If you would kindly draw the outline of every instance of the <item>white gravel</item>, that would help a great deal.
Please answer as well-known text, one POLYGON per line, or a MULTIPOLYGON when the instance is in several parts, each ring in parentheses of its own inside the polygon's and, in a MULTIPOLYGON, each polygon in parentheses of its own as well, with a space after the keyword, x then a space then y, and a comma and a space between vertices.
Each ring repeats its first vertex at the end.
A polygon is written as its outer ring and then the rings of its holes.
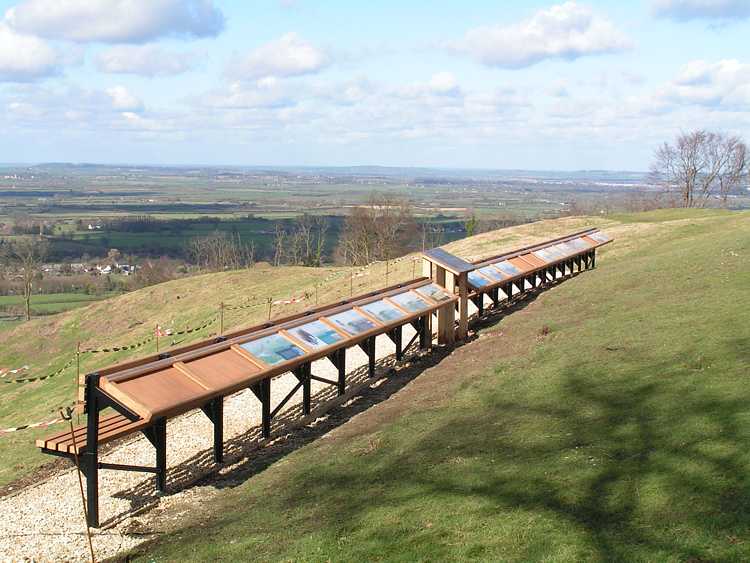
MULTIPOLYGON (((201 411, 194 411, 167 422, 167 492, 161 495, 155 489, 155 477, 151 474, 106 470, 99 471, 101 529, 92 530, 94 548, 98 560, 113 556, 149 539, 151 530, 139 530, 140 521, 134 518, 148 509, 178 502, 191 502, 199 493, 203 499, 207 494, 203 486, 199 492, 190 485, 200 478, 217 471, 212 456, 212 424, 201 411)), ((75 469, 67 469, 46 480, 0 499, 0 561, 86 561, 89 557, 78 480, 75 469)), ((261 418, 260 403, 248 389, 225 399, 224 411, 225 462, 220 474, 231 474, 232 466, 252 455, 252 450, 262 445, 259 430, 261 418)), ((101 462, 154 466, 155 451, 149 442, 140 434, 100 457, 101 462)), ((273 432, 291 426, 299 419, 301 395, 301 389, 274 421, 273 432)), ((357 371, 359 380, 363 382, 367 357, 359 348, 350 348, 347 352, 347 372, 357 371)), ((272 404, 277 404, 297 382, 293 375, 287 373, 275 379, 272 385, 272 404)), ((313 408, 335 397, 335 389, 331 386, 312 381, 313 408)), ((376 338, 376 357, 381 360, 394 354, 395 347, 385 335, 376 338)), ((336 369, 326 359, 313 363, 313 374, 336 379, 336 369)), ((404 327, 404 345, 415 331, 410 327, 404 327)))

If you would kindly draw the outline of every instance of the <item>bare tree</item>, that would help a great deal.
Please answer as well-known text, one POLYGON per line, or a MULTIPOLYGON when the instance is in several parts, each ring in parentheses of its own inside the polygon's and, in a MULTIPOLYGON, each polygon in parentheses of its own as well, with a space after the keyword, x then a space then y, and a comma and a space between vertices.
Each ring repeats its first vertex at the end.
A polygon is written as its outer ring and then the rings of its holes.
POLYGON ((417 235, 417 228, 410 203, 404 199, 373 194, 366 205, 355 208, 346 219, 339 243, 339 252, 345 262, 356 265, 363 265, 376 260, 388 260, 405 252, 417 235))
POLYGON ((428 221, 422 221, 420 225, 421 243, 422 251, 437 247, 443 244, 443 239, 445 231, 443 225, 436 223, 432 223, 428 221))
POLYGON ((34 280, 41 276, 41 268, 49 250, 49 244, 47 240, 40 237, 20 237, 3 246, 5 262, 18 273, 21 279, 25 310, 25 317, 27 321, 31 319, 31 298, 34 280))
POLYGON ((702 130, 697 130, 692 132, 680 134, 673 145, 666 143, 657 149, 651 171, 654 178, 662 184, 667 191, 678 194, 682 207, 704 207, 712 196, 718 195, 725 203, 729 194, 741 184, 743 174, 747 168, 746 155, 746 145, 739 137, 702 130))
POLYGON ((273 266, 280 266, 284 258, 286 247, 286 231, 281 223, 277 222, 275 225, 275 229, 273 247, 274 247, 273 266))
POLYGON ((201 269, 214 272, 239 269, 251 266, 254 261, 254 244, 243 244, 239 233, 232 235, 217 231, 207 236, 193 238, 188 245, 188 252, 192 259, 201 269))

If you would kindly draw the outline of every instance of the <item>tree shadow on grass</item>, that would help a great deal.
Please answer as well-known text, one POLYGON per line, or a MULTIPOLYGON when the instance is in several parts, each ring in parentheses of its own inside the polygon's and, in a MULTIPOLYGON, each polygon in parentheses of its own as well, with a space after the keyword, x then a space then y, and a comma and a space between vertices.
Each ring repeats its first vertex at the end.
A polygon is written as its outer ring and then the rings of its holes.
MULTIPOLYGON (((748 396, 729 397, 712 392, 709 385, 695 385, 689 392, 671 377, 645 376, 639 369, 621 370, 610 378, 605 367, 592 371, 589 366, 572 366, 563 373, 560 393, 541 402, 506 396, 501 389, 489 389, 464 412, 458 412, 417 439, 398 445, 399 455, 384 453, 367 464, 313 466, 303 479, 289 483, 287 509, 293 511, 313 498, 335 498, 314 514, 321 527, 337 528, 343 521, 364 545, 380 544, 385 549, 402 541, 393 525, 379 525, 373 514, 398 513, 403 507, 418 506, 427 498, 444 503, 444 510, 455 514, 456 522, 478 520, 491 529, 494 521, 516 511, 536 514, 546 525, 534 524, 521 551, 523 559, 538 551, 555 561, 574 546, 575 559, 619 560, 676 558, 695 561, 745 558, 750 524, 747 442, 748 396)), ((417 552, 429 553, 430 559, 456 557, 455 540, 450 529, 414 530, 408 542, 417 542, 417 552)), ((497 543, 478 534, 461 556, 509 556, 501 538, 497 543)), ((652 364, 653 374, 668 373, 669 365, 652 364)))

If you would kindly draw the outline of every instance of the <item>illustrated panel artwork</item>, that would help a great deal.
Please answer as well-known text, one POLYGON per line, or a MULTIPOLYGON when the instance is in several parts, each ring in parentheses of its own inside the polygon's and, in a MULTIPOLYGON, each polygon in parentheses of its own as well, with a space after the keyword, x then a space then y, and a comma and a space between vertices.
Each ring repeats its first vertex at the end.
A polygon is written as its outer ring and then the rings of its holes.
POLYGON ((604 233, 599 231, 600 232, 595 232, 588 235, 589 237, 590 238, 602 244, 610 241, 612 239, 609 237, 604 233))
POLYGON ((430 284, 419 288, 418 287, 415 291, 420 294, 427 297, 432 299, 437 302, 442 302, 446 301, 450 299, 449 293, 442 288, 435 284, 430 284))
POLYGON ((420 312, 426 309, 430 308, 430 304, 416 294, 411 292, 406 292, 390 297, 391 299, 403 308, 410 312, 420 312))
POLYGON ((468 280, 471 285, 476 288, 480 288, 488 285, 492 282, 485 278, 475 271, 468 273, 468 280))
POLYGON ((382 300, 360 306, 362 309, 379 320, 385 323, 389 323, 404 317, 406 315, 390 304, 382 300))
POLYGON ((517 276, 522 274, 521 270, 509 262, 508 261, 503 261, 494 265, 499 269, 505 274, 511 277, 517 276))
POLYGON ((275 334, 242 344, 241 347, 257 358, 269 365, 275 365, 305 355, 304 351, 289 340, 278 334, 275 334))
POLYGON ((552 262, 556 260, 554 256, 545 249, 540 249, 533 252, 534 255, 545 262, 552 262))
POLYGON ((363 333, 376 327, 377 325, 353 310, 349 310, 326 318, 330 321, 341 328, 348 333, 353 335, 363 333))
POLYGON ((590 249, 591 247, 586 241, 580 238, 576 238, 568 242, 578 251, 585 251, 590 249))
POLYGON ((491 266, 486 266, 477 270, 486 277, 487 277, 493 281, 497 282, 498 281, 503 281, 505 278, 501 272, 495 268, 491 266))
POLYGON ((332 328, 321 321, 317 320, 298 327, 292 328, 288 332, 293 336, 310 347, 318 349, 332 345, 343 340, 342 336, 332 328))

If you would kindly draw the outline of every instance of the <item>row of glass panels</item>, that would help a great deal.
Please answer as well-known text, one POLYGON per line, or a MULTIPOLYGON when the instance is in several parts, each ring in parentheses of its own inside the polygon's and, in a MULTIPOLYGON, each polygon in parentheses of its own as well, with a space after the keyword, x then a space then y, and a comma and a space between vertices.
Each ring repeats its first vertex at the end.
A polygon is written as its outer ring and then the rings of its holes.
MULTIPOLYGON (((332 324, 342 332, 353 337, 380 326, 352 308, 340 313, 325 317, 328 323, 318 319, 287 330, 293 337, 301 342, 309 349, 318 350, 341 342, 346 338, 327 323, 332 324)), ((363 305, 357 306, 382 324, 389 324, 407 316, 405 312, 392 304, 395 303, 409 314, 422 312, 450 299, 448 292, 436 284, 431 284, 363 305)), ((280 332, 242 344, 242 348, 269 366, 278 364, 306 355, 305 351, 280 332)))
MULTIPOLYGON (((468 273, 468 281, 475 288, 480 288, 518 276, 522 274, 521 270, 506 260, 477 269, 468 273)), ((592 248, 590 243, 581 237, 560 243, 538 250, 532 251, 534 256, 546 263, 552 263, 569 257, 592 248)), ((601 244, 611 240, 607 235, 601 232, 585 235, 601 244)))

